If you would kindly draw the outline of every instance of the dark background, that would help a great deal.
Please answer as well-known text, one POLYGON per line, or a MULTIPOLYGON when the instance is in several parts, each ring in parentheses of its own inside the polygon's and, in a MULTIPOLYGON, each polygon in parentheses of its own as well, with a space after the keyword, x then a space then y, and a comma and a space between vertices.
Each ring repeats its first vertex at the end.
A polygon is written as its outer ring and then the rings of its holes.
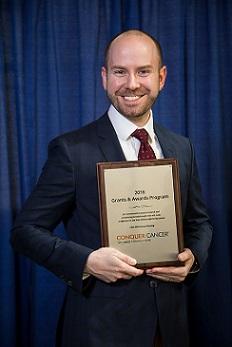
MULTIPOLYGON (((57 320, 65 286, 53 275, 23 257, 14 254, 9 244, 10 230, 13 220, 35 183, 46 158, 48 142, 56 135, 79 127, 97 118, 105 111, 108 104, 101 86, 100 69, 103 59, 103 50, 108 40, 119 31, 130 28, 143 29, 158 38, 163 48, 165 63, 169 69, 167 83, 154 110, 155 119, 172 130, 190 137, 195 147, 204 195, 214 227, 214 237, 208 261, 189 293, 191 336, 192 346, 223 347, 232 345, 231 239, 232 223, 231 185, 232 161, 232 117, 232 1, 220 0, 111 0, 42 0, 8 1, 0 0, 0 220, 0 345, 4 347, 53 347, 57 320)), ((62 234, 62 227, 55 232, 62 234)))

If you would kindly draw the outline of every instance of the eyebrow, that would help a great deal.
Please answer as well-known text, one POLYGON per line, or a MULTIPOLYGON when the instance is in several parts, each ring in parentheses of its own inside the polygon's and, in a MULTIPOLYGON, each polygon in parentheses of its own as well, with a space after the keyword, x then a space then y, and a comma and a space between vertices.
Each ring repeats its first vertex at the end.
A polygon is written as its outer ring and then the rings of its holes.
MULTIPOLYGON (((127 70, 127 67, 118 65, 114 65, 116 66, 112 66, 111 69, 122 69, 127 70)), ((136 69, 138 70, 143 69, 147 69, 149 68, 150 69, 154 67, 151 65, 143 65, 145 66, 141 66, 136 69)))

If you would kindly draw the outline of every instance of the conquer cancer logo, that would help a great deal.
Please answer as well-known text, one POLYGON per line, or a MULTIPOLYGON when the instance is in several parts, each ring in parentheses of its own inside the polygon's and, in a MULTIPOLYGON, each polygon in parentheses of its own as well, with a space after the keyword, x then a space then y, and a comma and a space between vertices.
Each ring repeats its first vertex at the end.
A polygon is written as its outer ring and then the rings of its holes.
POLYGON ((155 232, 139 233, 123 235, 117 235, 116 237, 117 241, 135 240, 139 240, 155 238, 159 238, 168 237, 169 233, 170 232, 164 231, 157 231, 159 232, 155 232))

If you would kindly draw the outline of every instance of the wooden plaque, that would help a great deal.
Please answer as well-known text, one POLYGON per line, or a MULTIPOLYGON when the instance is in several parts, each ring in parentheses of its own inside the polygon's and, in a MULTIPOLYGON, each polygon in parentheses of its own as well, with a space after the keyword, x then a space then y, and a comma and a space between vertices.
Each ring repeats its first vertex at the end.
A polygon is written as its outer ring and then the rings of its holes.
POLYGON ((180 188, 178 163, 176 159, 161 159, 160 160, 130 161, 97 163, 98 183, 100 208, 101 230, 102 246, 107 246, 115 248, 137 260, 137 266, 141 268, 147 268, 155 266, 181 265, 176 256, 183 250, 183 235, 180 188))

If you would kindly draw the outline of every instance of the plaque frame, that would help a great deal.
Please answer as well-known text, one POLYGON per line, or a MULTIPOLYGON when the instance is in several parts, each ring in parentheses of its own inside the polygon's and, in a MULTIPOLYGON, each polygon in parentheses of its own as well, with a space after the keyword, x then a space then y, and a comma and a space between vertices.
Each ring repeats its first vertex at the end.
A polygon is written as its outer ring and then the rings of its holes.
POLYGON ((153 167, 162 169, 166 166, 171 166, 171 178, 172 182, 174 203, 174 209, 176 229, 176 238, 177 250, 175 259, 167 259, 147 261, 140 260, 136 265, 136 267, 145 269, 157 266, 181 266, 184 264, 177 259, 177 255, 184 250, 183 225, 182 216, 180 182, 178 161, 174 158, 170 158, 166 159, 159 159, 149 160, 131 161, 109 162, 103 162, 97 163, 97 178, 98 182, 99 204, 100 215, 101 237, 101 241, 102 247, 113 247, 123 252, 120 246, 114 247, 109 240, 110 232, 108 226, 108 220, 110 217, 108 210, 109 210, 106 199, 106 185, 105 174, 106 170, 123 169, 125 168, 130 169, 134 169, 142 167, 146 168, 153 167))

